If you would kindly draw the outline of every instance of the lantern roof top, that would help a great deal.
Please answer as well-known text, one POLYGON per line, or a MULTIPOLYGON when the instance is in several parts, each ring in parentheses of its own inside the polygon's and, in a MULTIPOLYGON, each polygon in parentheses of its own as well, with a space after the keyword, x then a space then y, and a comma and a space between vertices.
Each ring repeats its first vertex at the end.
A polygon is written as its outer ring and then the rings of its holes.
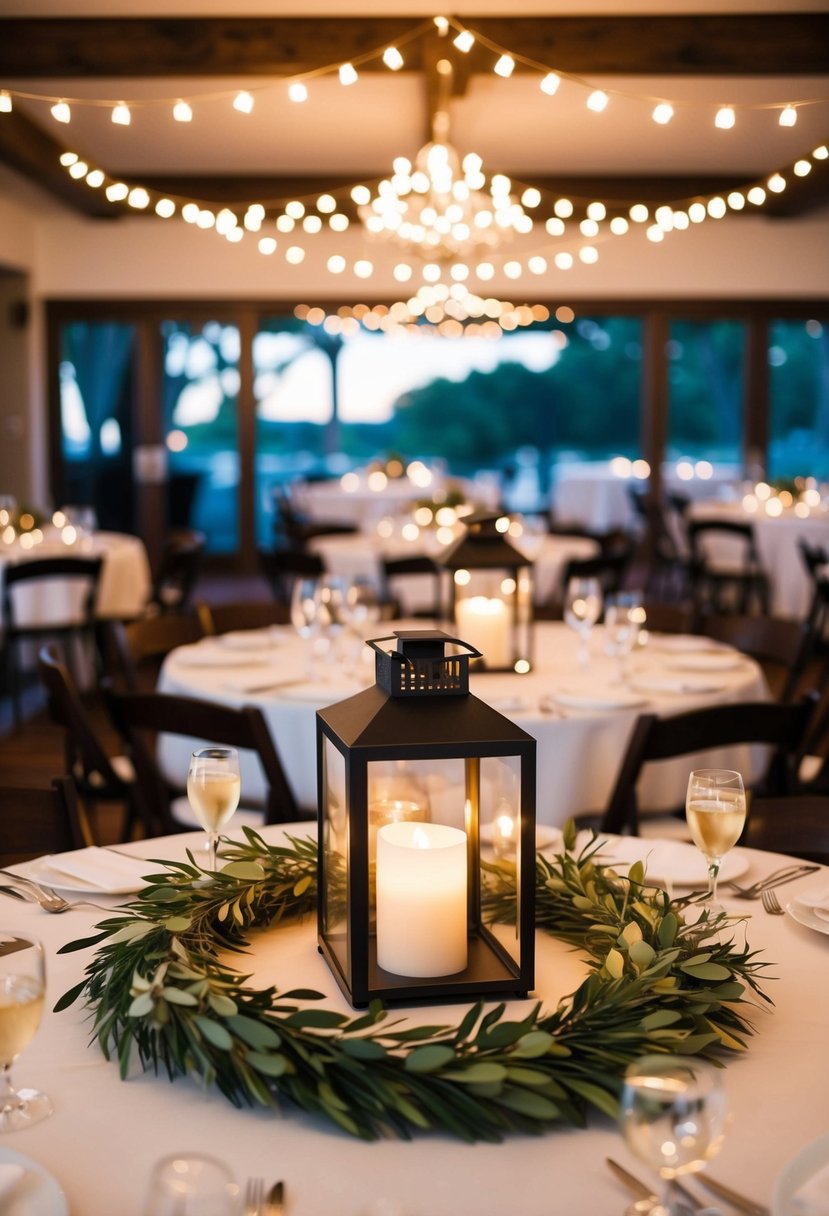
POLYGON ((439 560, 441 565, 451 570, 460 568, 481 569, 491 568, 514 569, 521 567, 531 567, 533 563, 511 543, 505 533, 498 529, 497 523, 506 516, 481 511, 464 519, 466 530, 444 553, 439 560))

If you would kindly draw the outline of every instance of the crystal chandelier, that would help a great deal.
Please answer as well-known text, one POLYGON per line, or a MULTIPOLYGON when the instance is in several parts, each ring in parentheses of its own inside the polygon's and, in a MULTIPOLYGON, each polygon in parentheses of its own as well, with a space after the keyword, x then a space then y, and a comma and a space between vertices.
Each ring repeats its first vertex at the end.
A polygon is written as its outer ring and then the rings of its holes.
POLYGON ((410 254, 441 262, 456 261, 490 252, 515 236, 533 232, 533 221, 520 202, 511 194, 512 184, 509 178, 498 173, 487 179, 480 156, 470 152, 462 160, 448 138, 448 115, 443 111, 434 116, 432 140, 418 151, 414 166, 404 157, 395 158, 392 177, 380 182, 371 200, 359 208, 360 217, 368 232, 394 240, 410 254))

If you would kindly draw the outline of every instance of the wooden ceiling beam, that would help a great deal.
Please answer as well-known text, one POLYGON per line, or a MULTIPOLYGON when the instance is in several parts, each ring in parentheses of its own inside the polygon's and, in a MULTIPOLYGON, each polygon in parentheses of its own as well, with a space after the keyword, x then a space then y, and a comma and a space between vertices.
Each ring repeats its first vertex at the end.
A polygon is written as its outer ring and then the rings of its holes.
MULTIPOLYGON (((430 23, 413 18, 376 17, 284 18, 236 17, 196 18, 0 18, 0 79, 26 78, 293 75, 350 60, 404 40, 430 23)), ((465 17, 463 24, 499 46, 538 64, 573 73, 688 75, 820 75, 829 72, 829 13, 576 17, 465 17)), ((470 72, 488 72, 492 69, 493 51, 477 43, 467 58, 470 72)), ((422 40, 419 35, 406 44, 403 55, 410 70, 423 68, 422 40)), ((361 64, 362 71, 387 70, 378 55, 361 64)), ((519 61, 517 71, 529 70, 519 61)))
POLYGON ((101 191, 92 189, 84 182, 71 178, 58 159, 65 148, 45 131, 16 109, 13 113, 0 115, 0 160, 75 210, 92 218, 114 218, 121 214, 121 209, 109 202, 101 191))

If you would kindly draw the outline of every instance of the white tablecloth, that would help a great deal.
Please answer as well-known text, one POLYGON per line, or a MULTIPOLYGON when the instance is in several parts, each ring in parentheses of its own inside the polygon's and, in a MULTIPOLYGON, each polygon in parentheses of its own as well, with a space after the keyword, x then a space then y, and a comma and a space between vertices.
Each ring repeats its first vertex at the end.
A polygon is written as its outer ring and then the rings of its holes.
MULTIPOLYGON (((7 563, 54 557, 81 557, 101 555, 104 559, 96 603, 96 612, 99 617, 128 618, 139 615, 147 600, 151 585, 150 565, 144 544, 137 536, 99 531, 91 540, 70 546, 48 540, 30 550, 22 550, 18 544, 0 549, 0 579, 7 563)), ((83 591, 70 581, 63 583, 50 580, 47 589, 22 584, 14 593, 19 599, 19 617, 33 622, 65 619, 75 612, 83 591)))
MULTIPOLYGON (((815 546, 829 547, 829 511, 816 511, 804 518, 797 517, 792 510, 786 510, 779 516, 770 516, 762 512, 747 512, 739 502, 729 503, 716 500, 693 503, 690 513, 693 519, 720 519, 752 523, 760 558, 771 582, 772 602, 772 615, 793 618, 804 618, 807 614, 811 603, 812 585, 797 542, 802 539, 815 546)), ((722 554, 727 557, 726 541, 722 543, 722 554)))
POLYGON ((334 519, 340 522, 352 524, 364 531, 372 529, 382 518, 395 515, 422 500, 436 497, 449 486, 460 489, 469 496, 469 500, 482 508, 496 510, 498 505, 498 488, 490 482, 475 482, 465 479, 450 479, 438 478, 428 488, 419 487, 407 478, 389 479, 381 489, 372 489, 367 482, 367 475, 361 473, 353 487, 343 488, 339 479, 305 484, 296 490, 297 505, 315 519, 334 519))
MULTIPOLYGON (((631 528, 637 526, 638 518, 630 501, 630 489, 641 493, 647 484, 631 476, 622 476, 614 472, 609 461, 593 462, 566 462, 555 467, 551 502, 555 515, 563 521, 576 521, 595 531, 604 531, 614 528, 631 528)), ((662 484, 666 490, 679 492, 693 500, 713 494, 718 486, 734 480, 738 470, 730 467, 715 468, 710 478, 693 477, 686 480, 679 478, 674 463, 666 463, 662 469, 662 484)))
MULTIPOLYGON (((630 1199, 602 1163, 612 1155, 641 1176, 647 1170, 635 1162, 610 1119, 591 1115, 589 1128, 513 1137, 499 1145, 464 1145, 441 1134, 400 1142, 361 1143, 313 1118, 286 1108, 282 1117, 256 1110, 234 1108, 216 1091, 202 1092, 195 1083, 132 1071, 129 1081, 119 1081, 117 1060, 106 1063, 91 1039, 89 1013, 77 1005, 60 1014, 51 1011, 56 1000, 81 979, 90 951, 57 955, 60 945, 87 936, 101 914, 82 910, 56 917, 0 895, 4 926, 37 934, 46 946, 48 973, 46 1010, 38 1035, 13 1067, 15 1081, 47 1090, 56 1109, 52 1117, 26 1131, 3 1137, 3 1148, 27 1155, 51 1172, 66 1193, 71 1216, 142 1216, 146 1184, 153 1162, 175 1150, 211 1153, 228 1161, 240 1182, 250 1175, 286 1181, 289 1216, 380 1216, 494 1216, 520 1210, 524 1216, 619 1216, 630 1199)), ((758 1007, 752 1019, 757 1031, 743 1056, 729 1059, 724 1076, 732 1120, 711 1174, 768 1204, 775 1178, 792 1156, 829 1127, 829 1087, 820 1083, 829 1048, 829 938, 785 918, 766 915, 758 904, 731 902, 731 911, 753 914, 747 924, 748 943, 772 963, 765 986, 775 1005, 758 1007)), ((308 923, 262 934, 237 964, 259 984, 312 987, 326 993, 326 1006, 350 1012, 315 944, 315 924, 308 923)), ((537 994, 549 1009, 585 976, 584 962, 570 949, 539 934, 537 942, 537 994)), ((198 837, 186 835, 130 845, 132 852, 151 858, 182 858, 198 837)), ((463 1006, 406 1012, 411 1019, 458 1022, 463 1006)), ((782 888, 783 900, 816 884, 827 887, 828 870, 782 888)), ((781 860, 765 853, 750 853, 750 876, 763 876, 781 860)), ((526 1004, 513 1002, 509 1014, 518 1018, 526 1004)), ((278 829, 266 829, 269 839, 278 840, 278 829)))
MULTIPOLYGON (((408 542, 399 537, 383 540, 375 534, 367 534, 317 537, 309 546, 322 557, 329 575, 351 579, 363 577, 380 582, 382 558, 400 558, 426 554, 438 560, 446 548, 436 541, 433 530, 425 529, 416 541, 408 542)), ((591 558, 598 554, 598 544, 591 539, 573 536, 527 534, 521 541, 513 543, 533 564, 534 601, 538 604, 553 602, 557 598, 564 567, 569 560, 591 558)), ((395 579, 393 592, 400 600, 406 612, 416 612, 431 608, 434 601, 432 580, 419 576, 401 576, 395 579)))
MULTIPOLYGON (((769 694, 759 667, 751 659, 741 659, 734 669, 715 673, 710 685, 717 690, 682 694, 646 691, 637 706, 612 710, 550 706, 544 713, 541 700, 569 687, 605 696, 619 676, 616 661, 604 655, 602 630, 593 637, 591 666, 584 672, 579 666, 574 636, 562 622, 539 622, 536 626, 536 659, 533 671, 526 675, 472 673, 470 691, 511 718, 537 738, 538 820, 546 824, 559 825, 576 812, 604 809, 637 714, 642 712, 675 713, 708 704, 766 699, 769 694)), ((256 704, 263 709, 299 805, 313 810, 317 805, 315 709, 339 700, 374 682, 373 652, 363 646, 362 679, 344 674, 342 664, 332 662, 323 669, 328 675, 314 683, 253 691, 269 681, 302 680, 303 650, 289 629, 266 635, 282 642, 259 651, 237 651, 212 638, 169 654, 158 679, 160 691, 204 697, 235 705, 256 704)), ((641 782, 642 808, 665 808, 683 804, 691 760, 687 757, 650 766, 641 782)), ((631 659, 631 678, 670 674, 672 657, 651 647, 631 659)), ((161 754, 166 770, 179 779, 186 775, 190 743, 171 737, 161 741, 161 754)), ((756 749, 741 748, 713 753, 706 763, 753 773, 757 763, 756 749)), ((243 800, 262 801, 262 773, 255 761, 242 772, 243 800)), ((369 636, 382 637, 407 624, 390 622, 369 636)))

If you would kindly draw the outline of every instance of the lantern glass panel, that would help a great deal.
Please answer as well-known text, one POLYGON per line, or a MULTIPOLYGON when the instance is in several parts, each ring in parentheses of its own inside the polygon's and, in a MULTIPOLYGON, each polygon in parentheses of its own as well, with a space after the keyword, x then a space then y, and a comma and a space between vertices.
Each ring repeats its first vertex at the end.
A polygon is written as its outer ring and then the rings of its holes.
POLYGON ((322 920, 330 947, 344 968, 348 962, 347 901, 349 852, 347 834, 347 806, 345 758, 327 737, 324 742, 323 765, 323 776, 325 796, 325 813, 321 845, 325 853, 324 882, 322 893, 322 920))
MULTIPOLYGON (((518 962, 520 958, 519 928, 520 890, 519 882, 521 853, 521 764, 518 756, 480 758, 479 819, 482 857, 516 865, 516 884, 513 909, 508 916, 503 905, 499 910, 498 924, 489 923, 488 927, 506 952, 518 962)), ((479 869, 479 899, 481 908, 485 908, 485 870, 479 869)))

